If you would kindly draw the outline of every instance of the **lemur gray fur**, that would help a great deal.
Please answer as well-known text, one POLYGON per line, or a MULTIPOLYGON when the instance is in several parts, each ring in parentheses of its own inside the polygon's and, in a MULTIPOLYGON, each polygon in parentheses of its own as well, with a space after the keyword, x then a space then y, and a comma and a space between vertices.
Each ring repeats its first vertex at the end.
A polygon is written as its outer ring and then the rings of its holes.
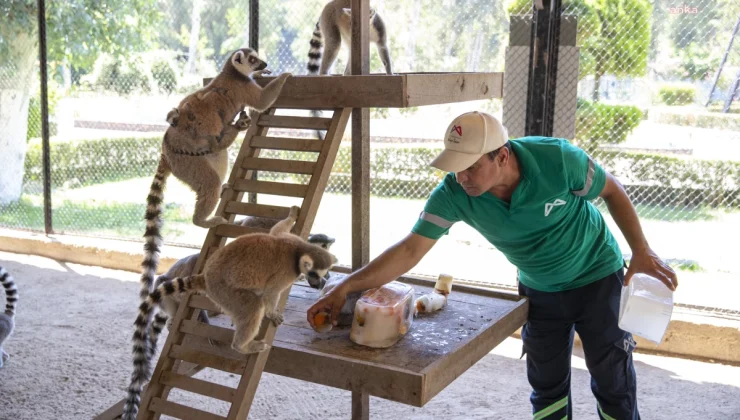
POLYGON ((253 49, 243 48, 234 52, 223 66, 221 71, 208 85, 184 98, 177 107, 168 114, 167 119, 170 125, 164 136, 161 157, 147 199, 145 242, 145 257, 142 263, 141 289, 140 296, 143 301, 152 290, 154 278, 158 264, 158 255, 162 241, 161 232, 161 207, 166 179, 171 173, 197 193, 193 222, 197 226, 208 228, 227 222, 222 216, 208 217, 217 205, 228 167, 228 147, 234 142, 238 132, 248 128, 250 120, 244 110, 247 106, 261 112, 271 107, 280 93, 290 73, 283 73, 263 88, 252 79, 269 73, 265 64, 253 49), (238 113, 240 118, 232 124, 233 120, 238 113))
MULTIPOLYGON (((149 334, 149 346, 150 358, 155 354, 158 338, 167 323, 168 330, 180 303, 181 295, 175 294, 168 296, 164 296, 160 303, 161 311, 154 316, 149 334)), ((159 287, 163 283, 177 277, 186 277, 192 275, 200 253, 196 253, 181 259, 171 266, 168 271, 156 279, 155 287, 159 287)), ((280 219, 262 217, 248 216, 237 223, 243 226, 267 229, 272 229, 280 219)), ((308 235, 307 242, 329 250, 335 241, 335 239, 323 233, 317 233, 308 235)), ((328 275, 319 279, 310 278, 306 279, 312 288, 321 289, 328 280, 328 275)), ((199 322, 209 323, 209 316, 216 315, 205 311, 199 311, 199 322)))
MULTIPOLYGON (((310 43, 307 68, 309 75, 323 75, 328 74, 337 57, 343 43, 349 48, 351 41, 351 7, 350 0, 332 0, 325 5, 317 22, 310 43)), ((380 58, 388 75, 393 74, 385 23, 374 8, 370 8, 369 19, 369 41, 375 44, 380 58)), ((349 74, 351 67, 349 55, 344 71, 345 75, 349 74)), ((313 109, 310 114, 315 117, 321 117, 321 112, 313 109)), ((318 136, 322 141, 324 137, 323 131, 317 131, 318 136)))
POLYGON ((241 236, 216 251, 207 261, 202 273, 184 278, 180 277, 164 282, 148 296, 140 306, 133 338, 134 367, 123 414, 123 420, 133 420, 137 415, 142 386, 150 375, 150 360, 148 356, 146 333, 154 311, 164 296, 190 291, 203 292, 230 317, 236 328, 231 347, 241 353, 255 353, 268 349, 269 345, 262 341, 253 341, 264 317, 277 326, 283 322, 283 315, 276 310, 279 297, 301 275, 311 278, 323 278, 337 261, 336 257, 320 246, 310 244, 301 238, 289 232, 296 219, 289 217, 273 226, 269 234, 254 233, 241 236))
POLYGON ((15 311, 18 298, 18 292, 12 276, 2 267, 0 267, 0 281, 4 289, 6 297, 6 304, 5 311, 0 314, 0 368, 2 368, 9 358, 8 354, 3 348, 3 344, 12 333, 15 326, 15 311))

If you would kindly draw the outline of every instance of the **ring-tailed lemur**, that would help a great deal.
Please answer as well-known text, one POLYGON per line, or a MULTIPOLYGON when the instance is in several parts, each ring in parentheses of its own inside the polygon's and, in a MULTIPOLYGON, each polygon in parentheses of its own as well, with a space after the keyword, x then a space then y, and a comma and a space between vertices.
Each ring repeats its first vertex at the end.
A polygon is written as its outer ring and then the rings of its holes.
POLYGON ((16 306, 18 298, 18 292, 12 276, 2 267, 0 267, 0 282, 2 284, 6 297, 6 307, 4 312, 0 314, 0 368, 2 368, 9 358, 9 355, 3 349, 3 345, 6 340, 12 333, 14 329, 15 323, 14 319, 16 306))
MULTIPOLYGON (((315 27, 310 43, 307 68, 310 75, 324 75, 328 73, 337 57, 343 43, 349 46, 351 42, 351 7, 350 0, 333 0, 325 5, 315 27)), ((370 8, 369 19, 369 41, 375 44, 379 55, 387 74, 392 75, 392 64, 389 52, 386 25, 374 8, 370 8)), ((344 72, 345 75, 349 74, 351 68, 349 56, 344 72)), ((321 112, 317 110, 312 110, 310 115, 317 117, 321 116, 321 112)), ((318 137, 323 140, 324 136, 322 131, 317 131, 318 137)))
POLYGON ((252 79, 268 72, 266 63, 260 59, 253 49, 243 48, 234 52, 223 66, 221 71, 208 85, 184 98, 179 105, 168 114, 167 119, 170 125, 164 136, 161 157, 147 199, 145 242, 145 257, 142 263, 141 289, 140 296, 143 301, 152 290, 154 278, 158 265, 158 255, 162 241, 161 232, 161 207, 166 179, 171 173, 196 192, 197 198, 193 219, 195 225, 208 228, 227 222, 222 216, 208 218, 219 200, 228 167, 228 153, 226 149, 232 144, 238 133, 249 126, 249 118, 244 111, 247 106, 262 113, 274 103, 291 73, 283 73, 263 88, 252 79), (240 119, 235 123, 231 123, 238 113, 240 119))
POLYGON ((322 278, 336 262, 336 257, 320 246, 310 244, 298 236, 288 233, 296 218, 289 217, 286 224, 281 222, 273 227, 269 234, 254 233, 241 236, 219 249, 207 260, 203 273, 185 278, 180 277, 164 282, 148 296, 140 306, 133 338, 134 366, 123 415, 123 420, 133 420, 137 415, 143 383, 150 377, 150 361, 148 357, 146 334, 152 314, 164 296, 190 291, 203 292, 230 317, 236 328, 231 347, 240 353, 251 353, 263 351, 270 347, 263 341, 253 341, 264 317, 277 326, 283 322, 283 315, 276 310, 280 295, 291 286, 298 276, 303 275, 309 278, 322 278))

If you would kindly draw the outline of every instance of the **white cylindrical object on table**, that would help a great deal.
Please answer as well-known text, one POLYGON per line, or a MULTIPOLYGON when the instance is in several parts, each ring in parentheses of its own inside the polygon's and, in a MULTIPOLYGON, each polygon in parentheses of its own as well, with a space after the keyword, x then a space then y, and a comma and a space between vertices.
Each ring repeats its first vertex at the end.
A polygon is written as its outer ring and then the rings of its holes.
POLYGON ((436 292, 432 292, 424 295, 415 300, 416 313, 428 313, 436 311, 444 307, 446 303, 447 299, 445 295, 436 292))
POLYGON ((435 291, 442 294, 446 296, 451 293, 452 284, 453 278, 450 274, 440 274, 437 281, 435 285, 435 291))

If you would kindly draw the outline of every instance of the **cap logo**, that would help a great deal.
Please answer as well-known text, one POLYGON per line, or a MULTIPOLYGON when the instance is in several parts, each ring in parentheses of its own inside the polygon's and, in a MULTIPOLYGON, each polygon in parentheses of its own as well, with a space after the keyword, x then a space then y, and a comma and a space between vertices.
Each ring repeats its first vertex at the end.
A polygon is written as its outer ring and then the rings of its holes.
POLYGON ((447 139, 449 142, 456 143, 460 143, 461 138, 462 134, 462 127, 459 125, 454 125, 450 131, 447 139))

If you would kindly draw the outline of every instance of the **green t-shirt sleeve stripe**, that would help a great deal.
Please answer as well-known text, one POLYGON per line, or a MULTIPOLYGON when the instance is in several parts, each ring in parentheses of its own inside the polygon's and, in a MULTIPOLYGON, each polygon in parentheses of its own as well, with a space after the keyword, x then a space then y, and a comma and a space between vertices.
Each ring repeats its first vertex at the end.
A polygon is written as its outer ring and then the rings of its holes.
POLYGON ((412 230, 412 232, 431 239, 438 239, 448 233, 453 224, 460 220, 456 215, 455 207, 452 202, 450 186, 445 183, 456 182, 448 177, 433 190, 425 205, 424 210, 420 215, 412 230))
POLYGON ((592 200, 598 197, 605 185, 606 179, 606 174, 603 168, 597 163, 583 150, 567 142, 563 142, 563 161, 568 179, 569 186, 574 195, 579 196, 587 200, 592 200))

